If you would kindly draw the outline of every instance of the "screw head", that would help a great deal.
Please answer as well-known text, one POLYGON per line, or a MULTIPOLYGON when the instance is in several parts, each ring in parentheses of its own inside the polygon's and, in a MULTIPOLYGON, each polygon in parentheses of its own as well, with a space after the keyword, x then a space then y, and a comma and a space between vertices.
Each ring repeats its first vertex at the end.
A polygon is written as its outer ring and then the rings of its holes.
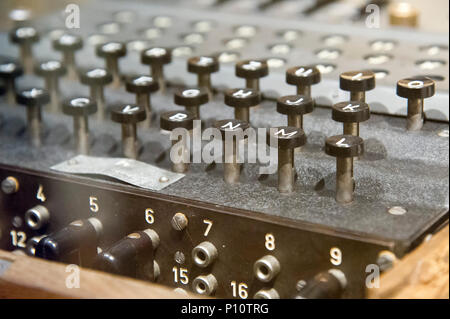
POLYGON ((403 215, 407 213, 407 209, 403 207, 399 206, 394 206, 390 208, 389 207, 388 212, 392 215, 399 216, 403 215))
POLYGON ((178 212, 172 217, 171 223, 173 228, 178 231, 182 231, 183 230, 187 227, 188 223, 188 219, 185 214, 178 212))

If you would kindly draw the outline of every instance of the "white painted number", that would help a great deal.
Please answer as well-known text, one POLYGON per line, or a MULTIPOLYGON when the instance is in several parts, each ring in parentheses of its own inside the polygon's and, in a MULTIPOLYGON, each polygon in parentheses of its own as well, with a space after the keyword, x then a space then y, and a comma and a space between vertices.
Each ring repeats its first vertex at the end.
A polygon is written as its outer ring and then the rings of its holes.
POLYGON ((271 251, 275 249, 275 238, 273 234, 269 233, 265 235, 265 246, 267 250, 271 251))
POLYGON ((204 218, 203 223, 207 224, 206 231, 205 229, 204 235, 205 237, 208 236, 209 233, 212 227, 213 223, 211 220, 205 219, 204 218))
POLYGON ((10 233, 12 241, 12 245, 16 247, 25 248, 26 246, 26 241, 27 237, 25 232, 12 230, 11 229, 10 233))
POLYGON ((98 200, 98 198, 93 196, 90 196, 89 199, 89 206, 91 211, 95 213, 97 213, 99 210, 99 206, 97 202, 98 200))
POLYGON ((232 289, 232 293, 233 297, 237 298, 238 297, 242 299, 247 299, 248 295, 247 288, 248 290, 248 285, 244 283, 241 283, 237 284, 236 281, 232 281, 231 284, 232 289))
POLYGON ((188 270, 184 268, 179 268, 176 266, 174 266, 172 270, 174 274, 174 282, 176 283, 180 282, 182 284, 187 285, 189 282, 188 274, 188 270))
POLYGON ((43 186, 41 185, 39 185, 38 190, 36 196, 36 198, 42 202, 45 202, 46 200, 45 194, 44 194, 43 190, 43 186))
POLYGON ((333 265, 337 266, 341 264, 342 262, 342 253, 340 249, 336 247, 334 247, 330 249, 330 257, 331 255, 330 261, 333 265))
POLYGON ((152 209, 148 208, 145 211, 145 219, 148 224, 153 224, 155 220, 154 215, 154 211, 152 209))

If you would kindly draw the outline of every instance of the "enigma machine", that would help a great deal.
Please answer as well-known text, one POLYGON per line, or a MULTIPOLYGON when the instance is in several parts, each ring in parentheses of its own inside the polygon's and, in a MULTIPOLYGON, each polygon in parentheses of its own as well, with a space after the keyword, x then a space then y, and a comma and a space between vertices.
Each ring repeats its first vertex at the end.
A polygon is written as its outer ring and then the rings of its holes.
MULTIPOLYGON (((180 296, 207 296, 232 299, 367 298, 373 289, 383 289, 383 277, 447 227, 449 208, 449 112, 448 1, 433 1, 433 6, 424 1, 293 0, 78 1, 2 1, 0 29, 0 246, 4 253, 40 263, 74 265, 84 270, 163 287, 180 296)), ((0 258, 0 279, 13 267, 0 258)))

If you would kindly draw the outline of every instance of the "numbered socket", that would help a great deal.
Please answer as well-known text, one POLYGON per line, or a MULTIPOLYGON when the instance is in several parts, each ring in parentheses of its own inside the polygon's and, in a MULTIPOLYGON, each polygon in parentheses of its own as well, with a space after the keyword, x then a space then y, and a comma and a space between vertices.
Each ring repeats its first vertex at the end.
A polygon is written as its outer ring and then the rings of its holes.
POLYGON ((25 221, 28 227, 33 230, 39 230, 45 227, 48 223, 50 219, 50 214, 48 210, 45 206, 39 205, 38 205, 26 211, 25 216, 25 221))
POLYGON ((212 243, 208 241, 205 241, 193 248, 192 252, 192 256, 194 263, 198 266, 202 268, 205 268, 211 265, 216 260, 218 256, 218 252, 216 248, 212 243))
POLYGON ((414 131, 422 129, 424 121, 424 99, 431 97, 435 94, 435 82, 429 78, 423 77, 418 77, 414 78, 409 78, 398 81, 397 86, 397 95, 407 99, 407 130, 414 131))
POLYGON ((321 73, 316 67, 312 66, 298 66, 290 68, 286 72, 286 83, 297 86, 297 95, 301 95, 311 97, 311 86, 320 83, 321 79, 321 73))
POLYGON ((254 298, 255 299, 281 299, 277 290, 273 288, 270 289, 262 289, 255 293, 254 298))
POLYGON ((271 255, 266 255, 255 262, 253 266, 254 274, 258 280, 265 283, 270 282, 278 275, 281 269, 281 266, 277 258, 271 255))
POLYGON ((199 276, 194 279, 192 284, 194 292, 201 295, 212 296, 215 292, 218 286, 218 283, 214 275, 210 274, 206 275, 201 275, 199 276))

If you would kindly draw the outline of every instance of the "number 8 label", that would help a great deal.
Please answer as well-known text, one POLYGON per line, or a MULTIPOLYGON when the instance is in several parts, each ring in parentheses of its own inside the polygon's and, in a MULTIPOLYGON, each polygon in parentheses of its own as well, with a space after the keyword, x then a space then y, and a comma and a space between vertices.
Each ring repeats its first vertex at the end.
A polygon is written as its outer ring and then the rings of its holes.
POLYGON ((273 234, 269 233, 268 232, 265 236, 265 246, 267 250, 272 251, 275 249, 275 238, 273 234))

